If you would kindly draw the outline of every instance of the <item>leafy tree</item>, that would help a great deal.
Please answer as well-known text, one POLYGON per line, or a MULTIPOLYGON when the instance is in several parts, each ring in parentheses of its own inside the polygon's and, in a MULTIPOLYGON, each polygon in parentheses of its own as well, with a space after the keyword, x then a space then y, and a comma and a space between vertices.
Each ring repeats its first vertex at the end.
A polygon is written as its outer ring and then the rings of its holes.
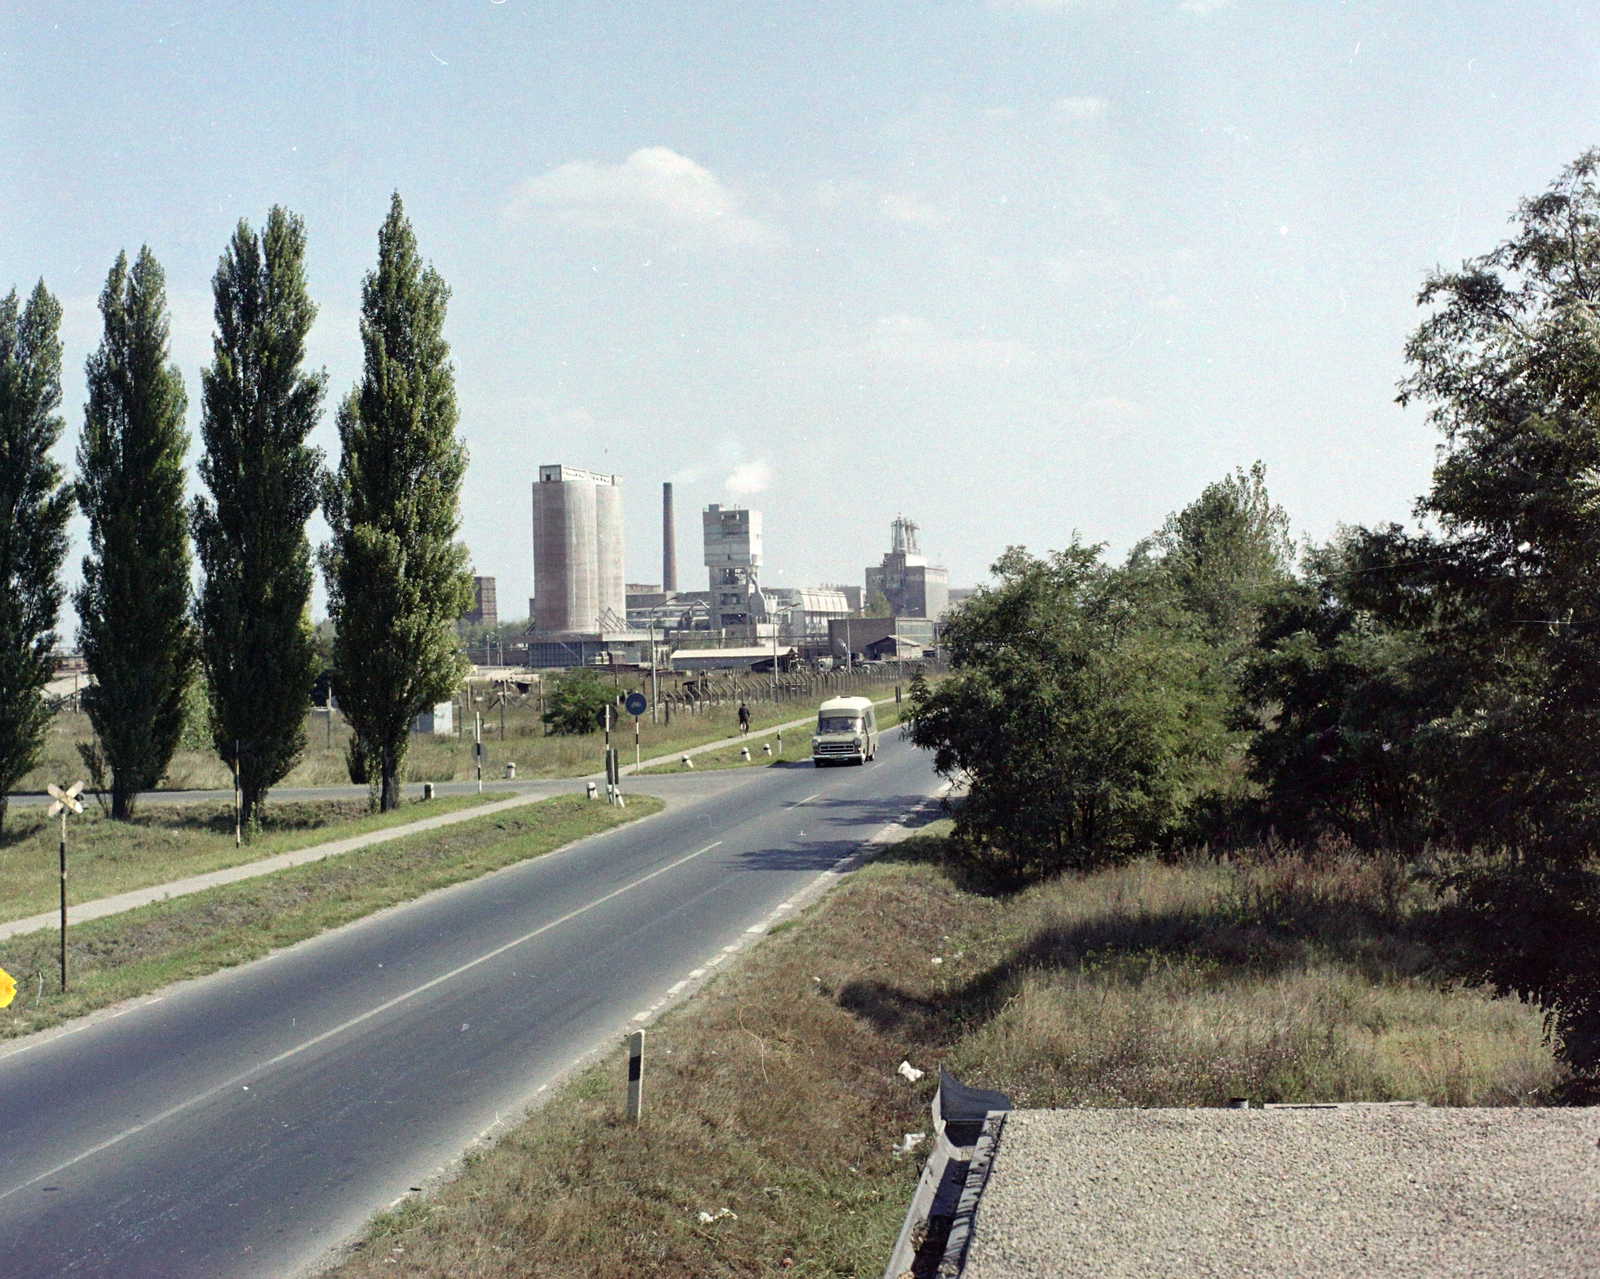
POLYGON ((88 520, 90 553, 83 561, 83 584, 73 597, 80 621, 80 641, 93 681, 82 698, 111 773, 112 815, 122 820, 131 816, 136 794, 160 781, 184 729, 184 697, 195 665, 195 643, 190 621, 190 562, 183 496, 183 458, 190 440, 183 425, 187 401, 180 369, 168 364, 169 334, 163 271, 145 246, 130 270, 122 253, 110 271, 100 302, 105 335, 87 363, 88 399, 78 455, 77 498, 88 520))
POLYGON ((37 762, 50 717, 42 692, 51 675, 50 653, 57 639, 55 627, 64 592, 59 573, 67 551, 66 524, 71 513, 72 493, 49 454, 62 433, 59 328, 62 310, 41 281, 21 309, 15 288, 0 303, 0 829, 6 814, 8 792, 37 762))
POLYGON ((919 677, 911 688, 912 741, 934 752, 938 772, 967 781, 969 794, 957 814, 955 839, 969 859, 1004 877, 1025 877, 1116 860, 1164 841, 1175 830, 1198 767, 1217 756, 1222 746, 1217 718, 1199 712, 1208 698, 1204 655, 1176 624, 1157 574, 1139 566, 1112 570, 1100 560, 1100 548, 1075 544, 1042 560, 1013 547, 992 567, 999 583, 972 596, 945 628, 953 674, 935 687, 919 677))
POLYGON ((1430 492, 1418 505, 1441 529, 1437 537, 1393 538, 1393 556, 1435 601, 1427 643, 1452 664, 1461 690, 1449 717, 1448 791, 1440 797, 1456 844, 1483 852, 1444 878, 1455 904, 1446 923, 1459 944, 1459 971, 1542 1002, 1568 1059, 1583 1072, 1600 1072, 1600 880, 1594 861, 1600 830, 1600 450, 1600 192, 1600 149, 1590 149, 1564 170, 1544 193, 1519 203, 1512 236, 1487 254, 1428 277, 1418 302, 1433 309, 1406 346, 1411 373, 1401 386, 1401 402, 1424 402, 1446 438, 1430 492))
POLYGON ((365 351, 364 378, 339 408, 340 464, 324 488, 324 509, 334 536, 321 555, 336 630, 334 692, 357 737, 352 756, 374 771, 382 810, 396 807, 410 724, 424 709, 449 697, 467 670, 453 627, 473 598, 466 548, 454 539, 459 526, 459 488, 467 462, 466 450, 454 435, 457 419, 453 372, 443 331, 448 289, 438 274, 421 260, 398 193, 379 235, 379 264, 363 281, 361 334, 365 351))
POLYGON ((1250 645, 1262 606, 1290 576, 1292 557, 1288 515, 1267 495, 1264 464, 1258 461, 1247 471, 1242 468, 1207 486, 1193 503, 1169 517, 1152 542, 1164 552, 1163 562, 1176 594, 1175 602, 1192 616, 1204 641, 1232 661, 1250 645))
POLYGON ((868 598, 859 616, 867 618, 886 618, 892 616, 892 610, 885 594, 881 591, 875 589, 868 598))
POLYGON ((1449 657, 1463 690, 1452 728, 1462 758, 1473 760, 1477 794, 1496 793, 1508 802, 1476 805, 1474 827, 1457 832, 1473 845, 1515 847, 1525 859, 1569 866, 1592 855, 1600 827, 1600 542, 1600 195, 1595 186, 1600 150, 1590 150, 1567 168, 1544 194, 1520 203, 1512 237, 1486 255, 1429 276, 1418 302, 1434 309, 1406 345, 1411 372, 1401 386, 1401 402, 1423 402, 1446 438, 1430 492, 1418 505, 1440 528, 1438 536, 1391 536, 1389 553, 1397 571, 1429 596, 1434 610, 1427 641, 1449 657))
POLYGON ((1437 806, 1431 802, 1438 771, 1438 734, 1432 723, 1449 690, 1419 631, 1370 606, 1369 571, 1383 567, 1368 556, 1374 535, 1352 529, 1331 545, 1309 552, 1301 581, 1283 585, 1263 605, 1256 644, 1245 656, 1238 674, 1237 729, 1255 730, 1246 751, 1252 777, 1262 786, 1257 824, 1303 842, 1331 830, 1366 847, 1417 848, 1436 830, 1437 806))
POLYGON ((305 339, 317 312, 307 293, 304 270, 305 240, 303 220, 275 206, 260 237, 241 219, 214 276, 214 363, 202 372, 202 437, 206 448, 198 470, 212 497, 195 499, 191 517, 203 578, 197 610, 210 705, 212 740, 225 763, 237 764, 244 824, 251 829, 265 793, 296 764, 305 745, 304 721, 319 666, 309 616, 312 576, 306 522, 316 507, 321 454, 305 442, 320 416, 326 376, 303 372, 305 339))
POLYGON ((547 695, 543 720, 556 735, 571 735, 593 733, 599 726, 599 710, 616 699, 613 688, 592 671, 576 667, 564 676, 547 695))

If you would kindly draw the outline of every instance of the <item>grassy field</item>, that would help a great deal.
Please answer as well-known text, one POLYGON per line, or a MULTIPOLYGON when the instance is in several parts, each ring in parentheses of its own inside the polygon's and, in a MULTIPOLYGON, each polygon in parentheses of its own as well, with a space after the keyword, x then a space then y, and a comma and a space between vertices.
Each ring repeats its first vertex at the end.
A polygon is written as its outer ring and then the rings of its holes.
POLYGON ((1433 982, 1412 925, 1431 903, 1395 863, 1332 856, 1163 865, 1152 862, 1058 880, 1009 897, 984 894, 946 866, 941 824, 861 872, 648 1033, 647 1119, 638 1130, 623 1122, 624 1064, 620 1055, 588 1071, 438 1193, 382 1215, 337 1278, 483 1276, 879 1276, 928 1148, 896 1154, 903 1133, 929 1131, 928 1105, 941 1061, 969 1083, 1004 1088, 1019 1106, 1217 1106, 1233 1095, 1262 1100, 1415 1099, 1450 1105, 1541 1105, 1563 1080, 1532 1007, 1433 982), (903 1058, 930 1073, 914 1085, 895 1073, 903 1058))
MULTIPOLYGON (((142 804, 129 822, 113 822, 90 800, 83 814, 68 819, 69 905, 268 857, 291 850, 384 829, 507 797, 492 794, 439 797, 432 801, 405 803, 388 813, 371 813, 365 799, 271 802, 265 807, 259 832, 241 848, 235 848, 232 803, 142 804)), ((16 919, 54 908, 59 902, 59 821, 47 818, 43 807, 12 807, 0 843, 0 920, 16 919)))
MULTIPOLYGON (((625 810, 566 795, 316 862, 68 928, 69 991, 60 993, 58 979, 59 932, 49 929, 0 942, 0 963, 19 984, 15 1003, 0 1012, 0 1039, 21 1036, 170 984, 246 962, 397 903, 550 851, 583 837, 661 810, 659 799, 634 794, 625 810)), ((431 810, 419 805, 409 809, 414 816, 431 810)))
MULTIPOLYGON (((501 778, 507 761, 516 763, 518 779, 570 777, 604 770, 604 744, 601 732, 577 736, 546 736, 536 693, 512 695, 505 705, 504 732, 497 693, 475 685, 473 712, 482 714, 487 757, 485 778, 501 778)), ((737 696, 690 714, 674 709, 670 723, 651 724, 647 715, 640 719, 640 743, 643 756, 661 755, 737 734, 737 696)), ((307 718, 307 748, 300 764, 280 783, 285 786, 348 785, 344 754, 350 735, 341 715, 316 712, 307 718)), ((65 784, 86 776, 76 745, 93 739, 87 715, 65 710, 53 718, 41 763, 18 783, 18 792, 42 792, 47 783, 65 784)), ((459 737, 413 736, 405 764, 406 782, 469 780, 475 776, 472 752, 473 729, 470 712, 459 737)), ((177 752, 162 783, 162 789, 229 789, 232 776, 210 748, 194 741, 177 752)), ((758 678, 746 680, 753 727, 757 730, 808 715, 829 691, 813 695, 785 694, 777 704, 770 700, 770 690, 758 678)), ((893 697, 895 683, 891 680, 853 687, 847 691, 876 698, 893 697)), ((626 763, 633 758, 633 725, 627 721, 613 735, 626 763)), ((639 683, 619 682, 623 693, 639 683)), ((455 709, 458 729, 462 720, 459 703, 455 709)))

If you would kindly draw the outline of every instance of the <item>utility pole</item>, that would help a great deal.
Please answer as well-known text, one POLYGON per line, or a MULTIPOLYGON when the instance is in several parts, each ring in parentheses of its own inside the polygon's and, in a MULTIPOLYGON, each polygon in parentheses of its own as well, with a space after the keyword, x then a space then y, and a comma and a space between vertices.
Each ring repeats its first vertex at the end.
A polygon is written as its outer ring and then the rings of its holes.
POLYGON ((239 764, 240 744, 239 740, 235 739, 232 764, 235 818, 236 849, 241 846, 241 800, 239 778, 239 764))

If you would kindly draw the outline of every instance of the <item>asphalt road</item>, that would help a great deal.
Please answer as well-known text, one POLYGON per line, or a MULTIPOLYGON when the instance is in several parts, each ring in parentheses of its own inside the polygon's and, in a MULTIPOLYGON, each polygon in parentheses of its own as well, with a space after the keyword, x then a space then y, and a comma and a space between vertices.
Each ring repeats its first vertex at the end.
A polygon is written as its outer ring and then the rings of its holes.
POLYGON ((669 798, 666 812, 376 916, 248 965, 181 986, 120 1013, 0 1050, 0 1274, 12 1279, 40 1276, 278 1277, 304 1272, 371 1217, 445 1166, 498 1118, 518 1111, 587 1051, 617 1043, 636 1018, 750 935, 748 930, 879 829, 937 789, 927 756, 886 732, 878 761, 865 767, 815 770, 808 765, 643 779, 633 787, 669 798))

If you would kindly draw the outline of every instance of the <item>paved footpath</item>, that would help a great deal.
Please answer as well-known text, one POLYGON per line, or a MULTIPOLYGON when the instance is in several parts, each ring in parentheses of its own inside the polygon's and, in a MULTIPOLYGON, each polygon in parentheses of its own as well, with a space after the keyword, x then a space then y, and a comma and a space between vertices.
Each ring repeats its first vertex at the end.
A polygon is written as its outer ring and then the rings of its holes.
MULTIPOLYGON (((311 846, 230 867, 69 906, 69 923, 80 923, 121 913, 152 903, 258 877, 401 838, 492 815, 558 794, 580 790, 603 774, 522 785, 526 788, 504 800, 426 818, 399 826, 311 846)), ((760 738, 784 729, 810 724, 811 715, 741 737, 737 736, 642 761, 641 768, 678 761, 685 753, 691 756, 760 738)), ((59 909, 0 923, 0 940, 59 926, 59 909)), ((142 797, 158 802, 162 792, 148 792, 142 797)), ((625 776, 634 773, 634 765, 623 769, 625 776)))

